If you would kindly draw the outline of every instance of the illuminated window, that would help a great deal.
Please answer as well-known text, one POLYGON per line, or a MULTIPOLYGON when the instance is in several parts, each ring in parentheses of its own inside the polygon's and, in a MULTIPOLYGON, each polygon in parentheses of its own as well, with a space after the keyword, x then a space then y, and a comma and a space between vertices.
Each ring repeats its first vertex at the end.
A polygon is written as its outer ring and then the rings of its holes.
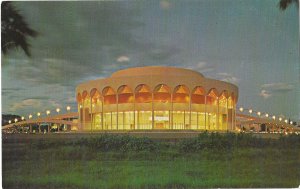
POLYGON ((103 93, 104 103, 105 105, 110 104, 116 104, 117 102, 116 98, 116 94, 114 90, 110 87, 105 87, 103 90, 102 95, 103 93))
POLYGON ((138 85, 135 90, 135 102, 138 103, 151 103, 152 101, 152 95, 150 89, 147 85, 141 84, 142 85, 138 85))
POLYGON ((189 89, 184 85, 180 85, 176 87, 175 87, 173 95, 173 103, 189 103, 189 89))
POLYGON ((195 87, 192 93, 191 98, 191 103, 198 104, 205 104, 205 91, 202 87, 198 86, 196 87, 195 87))
POLYGON ((171 101, 171 98, 170 89, 167 85, 163 84, 159 84, 161 85, 156 86, 153 93, 153 101, 155 102, 159 102, 166 103, 171 101))
POLYGON ((118 102, 119 104, 128 103, 132 103, 134 102, 134 98, 132 90, 128 87, 128 86, 125 85, 121 86, 118 90, 118 102))

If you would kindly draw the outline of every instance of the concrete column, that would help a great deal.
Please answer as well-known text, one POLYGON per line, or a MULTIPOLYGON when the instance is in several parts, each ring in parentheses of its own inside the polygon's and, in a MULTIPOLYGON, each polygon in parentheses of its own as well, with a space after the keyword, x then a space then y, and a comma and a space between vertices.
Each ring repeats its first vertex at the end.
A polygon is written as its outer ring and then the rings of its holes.
POLYGON ((118 93, 116 94, 117 108, 117 113, 116 114, 117 118, 116 123, 117 123, 116 128, 118 131, 118 121, 119 117, 118 114, 119 116, 118 105, 119 101, 118 103, 119 99, 118 98, 118 93))
POLYGON ((151 94, 152 94, 152 131, 154 128, 154 104, 153 99, 154 101, 154 97, 153 90, 151 94))
POLYGON ((90 112, 91 124, 90 122, 91 126, 91 132, 93 132, 93 110, 92 105, 93 107, 92 97, 90 97, 90 112))
MULTIPOLYGON (((136 122, 136 114, 135 116, 136 108, 136 103, 135 92, 135 90, 133 94, 134 98, 134 106, 133 113, 134 119, 133 128, 135 128, 136 122)), ((130 124, 130 126, 131 126, 131 125, 130 124)), ((131 131, 131 128, 130 129, 131 131)))
POLYGON ((189 126, 191 129, 191 116, 192 118, 191 109, 191 94, 189 94, 189 126))
POLYGON ((219 125, 220 127, 219 122, 219 97, 217 97, 217 113, 216 120, 217 118, 216 123, 217 130, 220 130, 219 125))
MULTIPOLYGON (((205 115, 204 113, 205 116, 205 130, 207 130, 207 115, 208 117, 207 110, 207 104, 206 106, 207 102, 207 97, 206 99, 207 96, 206 95, 204 96, 205 100, 205 105, 204 103, 205 108, 204 106, 205 112, 204 111, 205 115)), ((197 127, 198 125, 198 121, 197 122, 197 127)), ((197 118, 198 119, 198 115, 197 118)))
POLYGON ((171 111, 169 117, 170 115, 170 128, 173 129, 174 129, 173 124, 173 93, 171 93, 171 111))

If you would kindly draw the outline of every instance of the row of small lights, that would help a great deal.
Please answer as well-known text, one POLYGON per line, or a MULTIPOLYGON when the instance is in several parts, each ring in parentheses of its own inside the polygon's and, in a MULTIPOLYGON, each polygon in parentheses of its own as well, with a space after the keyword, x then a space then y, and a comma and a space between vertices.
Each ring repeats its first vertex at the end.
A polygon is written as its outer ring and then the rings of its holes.
MULTIPOLYGON (((50 110, 46 110, 46 114, 47 116, 52 112, 50 110)), ((72 109, 71 108, 70 106, 67 106, 66 109, 68 112, 72 109)), ((58 113, 62 110, 60 108, 56 108, 56 112, 58 113)), ((39 111, 37 114, 38 119, 40 117, 41 115, 41 114, 39 111)), ((31 114, 27 117, 30 119, 34 116, 31 114)), ((16 117, 14 120, 15 123, 19 121, 16 117)), ((23 115, 21 118, 21 120, 22 122, 25 118, 23 115)), ((11 122, 13 121, 9 120, 9 124, 13 123, 11 122)))
MULTIPOLYGON (((244 112, 242 111, 247 110, 242 107, 240 107, 239 110, 240 112, 244 112)), ((251 115, 253 112, 253 110, 252 109, 248 109, 248 111, 251 115)), ((72 107, 68 106, 66 108, 68 112, 72 109, 70 108, 72 107)), ((47 116, 52 112, 49 110, 46 111, 47 116)), ((60 112, 60 108, 56 108, 56 112, 58 113, 60 112)), ((261 116, 262 113, 258 111, 257 114, 259 116, 261 116)), ((275 121, 276 117, 274 114, 272 117, 273 121, 274 119, 275 121)), ((265 113, 265 117, 269 117, 269 114, 267 113, 265 113)), ((32 118, 32 114, 31 114, 28 116, 30 120, 32 118)), ((41 114, 39 111, 37 114, 38 118, 41 114)), ((22 122, 25 118, 23 115, 21 118, 22 122)), ((286 119, 283 121, 286 123, 288 123, 288 120, 286 119)), ((15 123, 19 121, 17 120, 19 119, 15 118, 15 123)), ((282 121, 282 119, 283 118, 279 117, 279 121, 282 121)), ((11 120, 9 120, 9 124, 11 124, 11 120)), ((290 121, 290 125, 291 124, 294 122, 290 121)))
MULTIPOLYGON (((245 111, 243 110, 248 110, 249 114, 252 114, 253 112, 253 110, 251 109, 245 109, 242 107, 240 107, 239 110, 241 112, 245 111)), ((257 113, 258 116, 261 116, 262 114, 259 110, 257 113)), ((265 117, 269 118, 267 117, 271 116, 267 113, 265 113, 265 117)), ((273 114, 272 119, 275 120, 276 118, 275 114, 274 116, 273 114)), ((282 117, 277 118, 280 120, 278 121, 282 121, 283 120, 282 117)), ((288 120, 286 119, 283 121, 286 123, 288 123, 288 120)), ((293 123, 291 120, 290 122, 291 126, 293 123)))

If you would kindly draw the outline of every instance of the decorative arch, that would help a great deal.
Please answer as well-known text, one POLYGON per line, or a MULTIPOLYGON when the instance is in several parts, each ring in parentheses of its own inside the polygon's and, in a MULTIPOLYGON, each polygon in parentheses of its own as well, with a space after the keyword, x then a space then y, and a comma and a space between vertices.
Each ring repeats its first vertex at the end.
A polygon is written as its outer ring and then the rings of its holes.
POLYGON ((78 93, 76 98, 77 102, 78 103, 82 103, 82 97, 80 93, 78 93))
POLYGON ((207 95, 206 100, 207 98, 206 102, 207 104, 212 105, 217 105, 218 93, 217 89, 213 88, 211 89, 210 89, 207 95))
POLYGON ((128 103, 132 103, 134 102, 134 98, 132 89, 126 85, 123 85, 119 87, 117 91, 118 95, 118 102, 119 104, 128 103))
POLYGON ((103 96, 103 100, 105 105, 112 104, 116 104, 117 102, 116 95, 116 91, 115 93, 114 89, 109 86, 108 86, 104 88, 102 92, 103 96))
POLYGON ((193 90, 191 96, 191 103, 198 104, 205 104, 205 92, 204 88, 200 86, 196 86, 193 90))
POLYGON ((93 88, 90 92, 90 96, 92 100, 92 103, 95 104, 101 101, 102 97, 101 93, 95 88, 93 88))
POLYGON ((87 97, 88 96, 88 92, 86 90, 82 92, 82 98, 84 101, 87 97))
POLYGON ((176 86, 173 92, 173 103, 189 103, 190 98, 189 96, 190 92, 188 88, 184 85, 180 85, 176 86))
POLYGON ((227 108, 227 103, 228 93, 225 89, 224 92, 223 90, 219 97, 219 105, 220 107, 224 107, 227 108))
POLYGON ((161 102, 166 103, 171 101, 171 91, 170 87, 165 84, 161 84, 157 85, 154 89, 153 94, 153 101, 156 102, 161 102))
POLYGON ((152 96, 151 91, 149 86, 145 84, 142 84, 138 85, 135 89, 135 102, 138 103, 151 103, 152 101, 152 96))

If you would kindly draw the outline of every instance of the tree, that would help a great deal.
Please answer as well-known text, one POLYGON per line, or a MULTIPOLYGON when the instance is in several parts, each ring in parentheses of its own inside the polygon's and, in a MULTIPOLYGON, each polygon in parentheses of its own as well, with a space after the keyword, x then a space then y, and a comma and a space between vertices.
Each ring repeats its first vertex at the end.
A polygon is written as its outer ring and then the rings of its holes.
POLYGON ((291 5, 291 4, 295 4, 298 8, 299 6, 299 1, 297 0, 280 0, 279 4, 279 8, 282 10, 287 10, 285 9, 291 5))
POLYGON ((29 57, 31 56, 30 51, 29 49, 30 45, 28 42, 28 37, 36 37, 38 34, 35 30, 31 29, 24 19, 22 15, 18 12, 12 4, 12 3, 8 1, 4 2, 3 1, 2 4, 1 9, 2 13, 1 18, 1 44, 2 52, 4 55, 8 53, 9 50, 21 47, 27 56, 29 57))

